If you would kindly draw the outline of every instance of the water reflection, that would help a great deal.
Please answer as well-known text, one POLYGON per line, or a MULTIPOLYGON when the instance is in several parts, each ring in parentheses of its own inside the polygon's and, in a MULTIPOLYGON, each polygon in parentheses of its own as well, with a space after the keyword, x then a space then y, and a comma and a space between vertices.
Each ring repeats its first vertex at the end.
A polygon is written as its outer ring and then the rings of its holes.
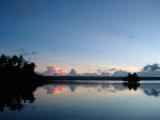
POLYGON ((60 85, 62 86, 56 85, 46 85, 43 87, 47 90, 47 94, 49 94, 58 95, 63 93, 66 92, 68 87, 65 85, 60 85))
POLYGON ((98 92, 104 91, 106 92, 115 93, 118 89, 118 91, 123 90, 123 86, 118 83, 117 86, 115 83, 114 85, 107 83, 100 83, 102 84, 96 83, 85 83, 80 84, 56 84, 44 85, 43 87, 46 91, 47 95, 48 94, 58 95, 71 92, 73 93, 79 90, 76 89, 79 88, 81 89, 78 91, 82 91, 82 89, 87 92, 93 90, 97 91, 98 92), (117 87, 117 89, 114 88, 117 87))
POLYGON ((81 83, 75 84, 77 83, 67 84, 68 83, 62 84, 59 83, 57 84, 44 85, 43 87, 47 92, 47 94, 59 95, 61 94, 68 93, 73 92, 71 93, 76 93, 76 91, 82 91, 82 89, 85 89, 85 92, 92 92, 93 90, 99 92, 111 93, 117 93, 122 91, 127 90, 128 93, 129 95, 131 90, 135 91, 139 90, 143 92, 144 94, 148 96, 152 96, 159 97, 160 95, 160 84, 158 83, 142 83, 140 86, 140 83, 81 83), (79 90, 76 89, 80 88, 79 89, 79 90))
POLYGON ((122 84, 122 85, 130 90, 135 90, 136 91, 140 85, 140 83, 129 83, 125 82, 123 83, 122 84))
POLYGON ((2 111, 6 108, 8 108, 13 111, 19 110, 20 111, 23 107, 25 102, 26 103, 33 103, 35 100, 34 94, 33 94, 36 89, 38 85, 33 84, 28 85, 24 84, 15 84, 17 85, 11 84, 13 85, 9 84, 1 84, 0 87, 0 111, 2 111))
POLYGON ((153 88, 149 90, 144 90, 144 93, 149 96, 153 96, 158 97, 160 96, 160 89, 155 89, 153 88))
MULTIPOLYGON (((123 92, 124 93, 125 91, 125 94, 132 95, 133 91, 141 91, 144 95, 158 97, 160 96, 160 83, 142 83, 140 86, 140 83, 133 84, 121 83, 109 83, 111 82, 99 83, 94 82, 92 83, 64 83, 62 84, 58 83, 43 85, 44 86, 39 88, 42 88, 47 91, 46 92, 47 94, 58 95, 72 93, 76 94, 79 93, 86 93, 93 92, 91 93, 98 92, 102 92, 106 94, 119 94, 123 92)), ((34 85, 34 84, 28 86, 26 85, 2 85, 1 83, 0 88, 0 111, 4 111, 5 108, 8 108, 13 111, 18 110, 20 111, 23 107, 25 103, 29 104, 34 102, 36 98, 35 99, 34 92, 35 92, 38 85, 34 85)))

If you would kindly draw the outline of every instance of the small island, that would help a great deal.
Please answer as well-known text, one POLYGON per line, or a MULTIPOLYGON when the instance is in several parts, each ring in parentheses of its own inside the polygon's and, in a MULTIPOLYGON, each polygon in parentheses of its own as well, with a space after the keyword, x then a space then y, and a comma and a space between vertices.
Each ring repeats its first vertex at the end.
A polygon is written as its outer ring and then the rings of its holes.
POLYGON ((127 77, 125 77, 123 78, 124 82, 122 83, 124 87, 128 87, 129 90, 133 90, 131 89, 137 90, 137 89, 140 85, 139 80, 140 82, 140 77, 138 77, 137 73, 132 73, 134 74, 128 73, 127 77))
POLYGON ((124 79, 124 82, 132 83, 136 83, 140 81, 140 79, 137 74, 138 73, 132 73, 134 74, 128 73, 127 77, 124 77, 123 81, 124 79))

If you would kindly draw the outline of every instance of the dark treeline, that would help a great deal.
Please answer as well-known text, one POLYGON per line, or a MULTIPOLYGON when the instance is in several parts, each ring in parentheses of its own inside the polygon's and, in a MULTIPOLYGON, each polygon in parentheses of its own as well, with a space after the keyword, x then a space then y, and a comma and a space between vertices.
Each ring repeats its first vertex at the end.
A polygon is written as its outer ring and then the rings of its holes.
POLYGON ((0 57, 0 78, 1 78, 0 82, 9 82, 10 84, 14 82, 19 83, 23 82, 21 83, 25 84, 23 83, 33 83, 42 82, 42 80, 43 76, 39 75, 34 72, 36 66, 34 62, 30 62, 25 60, 22 55, 17 56, 15 55, 11 57, 10 56, 2 55, 0 57), (38 79, 40 80, 37 80, 38 79))
POLYGON ((30 102, 30 103, 34 102, 35 99, 33 93, 38 86, 42 85, 43 76, 37 75, 34 71, 36 66, 35 63, 26 61, 23 57, 22 55, 18 56, 15 55, 11 57, 10 56, 2 55, 0 57, 0 110, 2 111, 7 107, 11 109, 12 110, 21 110, 22 107, 25 102, 30 102))
MULTIPOLYGON (((4 79, 1 80, 1 82, 15 82, 13 81, 16 80, 21 80, 19 79, 23 78, 27 76, 28 77, 32 77, 36 74, 34 74, 34 70, 36 66, 32 61, 31 63, 26 61, 25 61, 22 55, 18 56, 15 55, 11 57, 10 56, 2 55, 0 57, 0 77, 4 79)), ((15 81, 16 82, 23 82, 21 81, 15 81)), ((28 81, 29 83, 29 80, 28 81)))

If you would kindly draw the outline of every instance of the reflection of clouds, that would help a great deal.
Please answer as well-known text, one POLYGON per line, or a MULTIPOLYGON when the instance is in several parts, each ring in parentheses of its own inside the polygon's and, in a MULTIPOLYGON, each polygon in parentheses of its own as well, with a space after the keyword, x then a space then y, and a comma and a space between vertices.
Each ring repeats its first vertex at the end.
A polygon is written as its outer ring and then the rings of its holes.
POLYGON ((61 93, 67 92, 68 88, 66 85, 47 85, 43 87, 47 90, 47 94, 51 94, 56 95, 63 94, 61 93))
POLYGON ((67 91, 66 87, 55 87, 54 89, 53 87, 52 94, 57 95, 63 93, 67 91))
POLYGON ((76 89, 76 85, 75 84, 71 84, 69 85, 68 85, 71 91, 74 92, 76 89))
POLYGON ((114 86, 110 84, 107 89, 105 88, 104 87, 105 91, 107 91, 111 93, 116 93, 117 90, 116 90, 114 86))
POLYGON ((158 97, 160 96, 160 88, 158 84, 142 84, 139 90, 139 87, 135 92, 134 90, 130 90, 122 85, 121 83, 77 83, 73 84, 58 84, 46 85, 43 87, 47 90, 47 94, 59 95, 59 94, 75 92, 81 93, 90 92, 104 92, 110 94, 119 94, 132 95, 136 94, 143 93, 149 96, 153 96, 158 97))
POLYGON ((150 96, 159 97, 160 95, 160 84, 155 82, 156 83, 144 83, 141 85, 141 89, 143 89, 144 94, 148 95, 146 96, 150 96))
POLYGON ((113 93, 117 93, 115 92, 123 90, 125 89, 121 86, 117 84, 116 86, 115 84, 115 86, 109 83, 105 84, 107 83, 102 84, 104 83, 95 83, 97 84, 91 83, 92 84, 88 83, 82 84, 84 83, 80 84, 59 84, 47 85, 43 87, 47 90, 47 94, 50 94, 57 95, 61 94, 65 92, 75 92, 77 91, 82 92, 86 92, 84 91, 89 92, 89 91, 91 92, 95 91, 100 92, 113 93))
POLYGON ((114 85, 113 85, 109 83, 107 84, 99 84, 98 87, 99 85, 98 91, 104 91, 110 93, 116 93, 117 90, 114 85))
POLYGON ((160 89, 152 89, 154 88, 148 90, 144 90, 144 93, 149 96, 153 96, 158 97, 160 96, 160 89))

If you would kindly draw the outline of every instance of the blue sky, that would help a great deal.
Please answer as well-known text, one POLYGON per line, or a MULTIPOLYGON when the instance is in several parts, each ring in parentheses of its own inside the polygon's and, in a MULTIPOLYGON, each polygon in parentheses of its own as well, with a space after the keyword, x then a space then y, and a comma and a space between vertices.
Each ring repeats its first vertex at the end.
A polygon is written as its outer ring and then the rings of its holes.
POLYGON ((38 54, 27 56, 37 63, 38 67, 37 68, 39 72, 45 70, 47 66, 58 65, 68 68, 75 68, 82 72, 87 70, 100 68, 104 69, 109 66, 123 66, 139 67, 151 63, 158 63, 160 60, 160 20, 160 0, 0 0, 0 52, 8 54, 18 54, 21 48, 22 48, 29 52, 35 51, 38 54))

